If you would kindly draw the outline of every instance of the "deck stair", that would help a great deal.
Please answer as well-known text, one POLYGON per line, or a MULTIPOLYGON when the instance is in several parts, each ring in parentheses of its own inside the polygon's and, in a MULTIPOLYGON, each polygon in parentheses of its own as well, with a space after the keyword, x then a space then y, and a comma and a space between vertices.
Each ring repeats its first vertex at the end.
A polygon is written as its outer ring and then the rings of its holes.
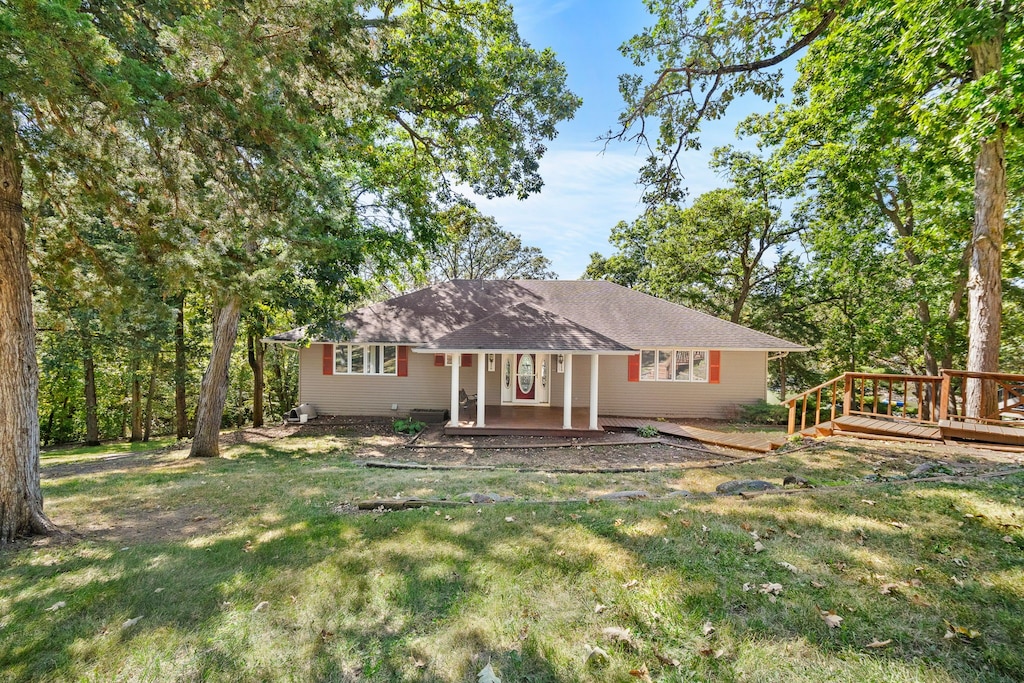
POLYGON ((1024 447, 1024 375, 943 370, 940 376, 924 376, 866 373, 845 373, 784 402, 789 408, 789 434, 798 431, 806 436, 839 435, 938 442, 956 440, 1024 447), (983 406, 994 391, 996 410, 982 418, 965 416, 967 385, 971 381, 979 382, 983 406))
POLYGON ((763 434, 734 432, 722 432, 691 426, 640 418, 618 417, 601 417, 601 426, 606 429, 635 429, 646 426, 651 426, 657 429, 660 433, 695 440, 705 444, 740 450, 765 453, 778 448, 785 444, 787 439, 783 437, 767 437, 763 434))

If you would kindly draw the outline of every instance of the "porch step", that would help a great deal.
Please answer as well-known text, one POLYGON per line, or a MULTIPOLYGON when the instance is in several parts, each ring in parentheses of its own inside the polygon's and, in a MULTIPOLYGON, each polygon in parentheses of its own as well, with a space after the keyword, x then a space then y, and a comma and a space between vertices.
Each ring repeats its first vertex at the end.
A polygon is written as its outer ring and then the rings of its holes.
POLYGON ((508 427, 498 426, 486 426, 482 427, 468 426, 454 427, 446 424, 443 428, 443 434, 447 436, 529 436, 552 437, 579 438, 592 437, 602 433, 603 430, 551 428, 508 427))
POLYGON ((879 418, 850 415, 835 418, 833 425, 843 432, 851 432, 855 435, 866 434, 892 438, 915 439, 931 441, 939 441, 943 438, 939 428, 933 425, 879 418))

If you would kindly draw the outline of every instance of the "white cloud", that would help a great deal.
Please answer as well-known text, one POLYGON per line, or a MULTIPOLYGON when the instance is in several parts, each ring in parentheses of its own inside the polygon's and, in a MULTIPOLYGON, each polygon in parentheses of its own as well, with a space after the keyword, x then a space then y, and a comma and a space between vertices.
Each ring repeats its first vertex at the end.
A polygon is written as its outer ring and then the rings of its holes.
MULTIPOLYGON (((626 145, 620 145, 621 152, 612 148, 602 154, 599 146, 587 149, 550 150, 541 162, 541 173, 545 183, 542 192, 525 200, 505 197, 491 200, 481 197, 473 197, 480 211, 494 216, 505 230, 521 235, 526 244, 539 247, 552 262, 554 271, 563 279, 578 279, 589 262, 589 253, 598 251, 608 255, 612 249, 608 242, 611 229, 621 220, 631 221, 642 213, 642 189, 635 184, 645 155, 626 145)), ((707 169, 707 153, 696 152, 689 155, 686 164, 688 184, 692 197, 721 184, 707 169)))

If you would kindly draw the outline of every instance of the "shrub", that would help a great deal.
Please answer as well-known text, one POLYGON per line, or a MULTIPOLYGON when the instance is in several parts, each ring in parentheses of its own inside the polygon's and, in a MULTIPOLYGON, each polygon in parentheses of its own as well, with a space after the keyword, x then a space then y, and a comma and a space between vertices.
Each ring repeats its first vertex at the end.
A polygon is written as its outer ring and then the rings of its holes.
POLYGON ((409 418, 400 418, 395 421, 393 425, 395 432, 407 434, 416 434, 423 430, 426 426, 425 422, 420 421, 409 418))
POLYGON ((659 434, 659 430, 655 427, 651 425, 645 425, 637 428, 637 435, 643 438, 656 438, 659 434))
POLYGON ((769 404, 763 400, 759 400, 757 403, 742 405, 740 408, 741 419, 745 422, 757 424, 766 424, 777 425, 786 424, 788 421, 789 410, 787 406, 769 404))

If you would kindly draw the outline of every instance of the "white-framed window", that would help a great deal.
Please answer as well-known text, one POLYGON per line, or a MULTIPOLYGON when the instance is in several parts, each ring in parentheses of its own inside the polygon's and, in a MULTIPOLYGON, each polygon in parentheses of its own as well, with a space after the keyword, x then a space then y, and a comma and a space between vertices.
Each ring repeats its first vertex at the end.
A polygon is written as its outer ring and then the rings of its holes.
POLYGON ((388 375, 397 376, 397 345, 375 344, 335 344, 335 357, 334 374, 338 375, 343 374, 388 375))
POLYGON ((707 349, 645 349, 640 351, 640 381, 648 381, 708 382, 709 353, 707 349))

